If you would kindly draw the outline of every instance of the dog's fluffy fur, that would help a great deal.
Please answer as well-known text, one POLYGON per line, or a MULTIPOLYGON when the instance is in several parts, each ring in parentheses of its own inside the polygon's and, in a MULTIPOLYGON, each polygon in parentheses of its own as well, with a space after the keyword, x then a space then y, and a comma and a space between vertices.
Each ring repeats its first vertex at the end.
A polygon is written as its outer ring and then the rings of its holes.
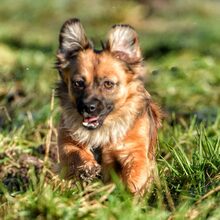
POLYGON ((94 50, 92 44, 88 39, 82 26, 78 19, 70 19, 64 23, 61 29, 59 43, 56 66, 60 74, 61 79, 57 87, 57 96, 59 97, 62 110, 62 117, 59 128, 58 144, 60 157, 61 173, 65 178, 70 178, 75 177, 87 181, 97 177, 100 173, 104 182, 110 181, 110 171, 113 169, 120 177, 130 191, 135 194, 144 192, 152 178, 152 173, 155 163, 155 147, 157 136, 157 131, 160 125, 160 109, 152 102, 150 94, 145 90, 143 81, 144 71, 141 52, 139 46, 137 35, 133 28, 128 25, 117 25, 113 26, 108 35, 107 40, 101 51, 94 50), (84 117, 88 114, 85 109, 85 101, 92 98, 99 101, 102 108, 95 116, 91 115, 89 119, 84 117), (93 121, 95 117, 103 112, 105 113, 105 117, 96 123, 98 127, 92 130, 82 125, 85 120, 93 121), (98 162, 93 152, 98 148, 100 156, 98 162), (107 87, 102 86, 106 84, 106 79, 111 81, 107 81, 107 87), (79 102, 84 104, 80 107, 79 102), (80 88, 79 83, 83 84, 80 88), (74 80, 80 78, 80 81, 74 80))

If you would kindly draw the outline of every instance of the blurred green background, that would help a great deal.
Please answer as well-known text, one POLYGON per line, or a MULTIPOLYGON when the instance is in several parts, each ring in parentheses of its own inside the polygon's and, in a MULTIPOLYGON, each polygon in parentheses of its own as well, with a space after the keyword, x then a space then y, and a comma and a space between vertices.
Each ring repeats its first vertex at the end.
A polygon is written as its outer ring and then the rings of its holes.
POLYGON ((219 195, 220 165, 220 29, 220 0, 79 0, 35 0, 0 0, 0 219, 138 219, 220 219, 219 195), (58 161, 56 140, 58 119, 60 114, 57 99, 51 108, 51 98, 55 84, 59 77, 54 65, 58 41, 59 30, 64 21, 73 17, 78 17, 84 25, 88 35, 95 43, 95 47, 100 48, 100 40, 104 40, 108 31, 113 24, 120 23, 127 23, 131 25, 137 30, 146 66, 146 88, 152 95, 153 99, 157 101, 166 115, 159 133, 158 149, 157 153, 158 175, 151 191, 137 204, 120 186, 115 190, 96 182, 88 187, 86 191, 59 179, 54 170, 58 161))

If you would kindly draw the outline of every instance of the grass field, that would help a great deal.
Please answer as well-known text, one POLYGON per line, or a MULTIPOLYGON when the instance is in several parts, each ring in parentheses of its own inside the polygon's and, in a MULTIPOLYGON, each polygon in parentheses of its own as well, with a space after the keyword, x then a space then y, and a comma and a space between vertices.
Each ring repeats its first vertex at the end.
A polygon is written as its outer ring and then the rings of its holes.
POLYGON ((192 1, 176 0, 136 1, 108 0, 104 1, 98 0, 91 1, 57 0, 40 1, 22 0, 15 1, 9 0, 1 0, 0 13, 0 219, 156 219, 201 219, 220 220, 220 214, 220 42, 220 2, 216 0, 196 0, 192 1), (159 136, 157 156, 157 173, 154 185, 144 198, 139 199, 131 197, 115 177, 115 184, 105 186, 99 181, 94 182, 87 186, 83 186, 78 183, 63 181, 55 173, 58 158, 56 145, 57 127, 60 115, 58 103, 53 90, 58 74, 53 67, 58 43, 58 35, 60 27, 64 21, 71 17, 79 17, 96 45, 100 47, 99 39, 104 39, 107 32, 114 23, 128 23, 135 27, 140 37, 140 41, 147 68, 146 79, 146 87, 166 114, 159 136))

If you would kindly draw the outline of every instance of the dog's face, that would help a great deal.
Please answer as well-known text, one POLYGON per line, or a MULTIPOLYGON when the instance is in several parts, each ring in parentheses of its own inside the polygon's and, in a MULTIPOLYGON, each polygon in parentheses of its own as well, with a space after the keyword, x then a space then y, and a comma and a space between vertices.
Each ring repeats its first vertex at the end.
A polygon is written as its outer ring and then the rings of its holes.
POLYGON ((143 71, 142 68, 142 59, 136 32, 129 25, 115 25, 110 31, 106 44, 101 51, 94 50, 90 42, 87 38, 80 22, 76 19, 71 19, 64 23, 60 33, 60 44, 57 56, 57 67, 60 73, 63 91, 59 88, 59 92, 66 93, 59 96, 69 96, 64 99, 69 101, 68 105, 77 110, 82 118, 82 126, 83 126, 89 129, 96 129, 101 126, 105 121, 115 119, 107 116, 116 114, 120 109, 133 94, 134 86, 135 82, 139 80, 143 71))

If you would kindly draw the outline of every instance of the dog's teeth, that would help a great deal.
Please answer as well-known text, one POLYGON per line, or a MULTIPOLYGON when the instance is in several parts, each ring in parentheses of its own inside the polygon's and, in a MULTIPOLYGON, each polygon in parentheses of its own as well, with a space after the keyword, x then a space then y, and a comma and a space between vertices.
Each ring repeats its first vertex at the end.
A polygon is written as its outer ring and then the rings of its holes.
POLYGON ((82 122, 83 126, 90 128, 96 128, 99 124, 99 122, 95 122, 93 123, 85 122, 86 121, 82 122))
POLYGON ((82 124, 87 127, 89 124, 88 122, 83 122, 82 124))

